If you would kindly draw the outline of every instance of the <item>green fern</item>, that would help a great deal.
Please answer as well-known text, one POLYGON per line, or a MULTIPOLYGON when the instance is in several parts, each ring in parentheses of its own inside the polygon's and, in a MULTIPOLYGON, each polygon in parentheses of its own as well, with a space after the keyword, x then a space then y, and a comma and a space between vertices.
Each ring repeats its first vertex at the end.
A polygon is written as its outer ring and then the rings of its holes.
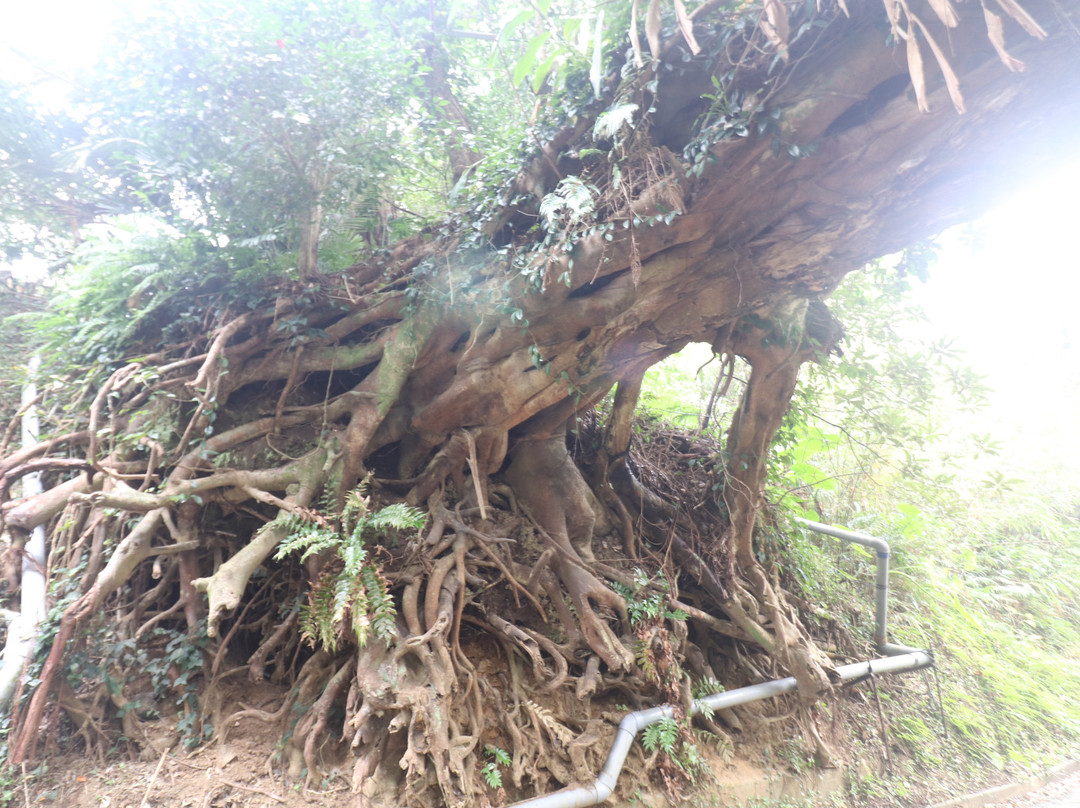
POLYGON ((332 619, 333 603, 333 588, 327 585, 326 573, 312 586, 307 604, 302 606, 300 618, 301 636, 304 640, 313 645, 320 643, 326 646, 331 653, 335 653, 337 646, 337 628, 332 619))
POLYGON ((301 625, 304 639, 312 644, 322 644, 332 653, 336 651, 343 625, 351 628, 360 646, 365 646, 371 633, 384 642, 394 636, 396 611, 385 580, 378 565, 370 558, 366 545, 367 538, 385 538, 390 531, 421 529, 426 517, 421 510, 401 504, 392 504, 374 512, 369 510, 369 501, 359 492, 353 492, 348 499, 336 528, 333 519, 313 511, 300 511, 280 515, 276 520, 288 530, 274 557, 279 560, 292 553, 299 552, 301 562, 315 554, 335 555, 337 561, 312 585, 307 604, 302 610, 301 625))
POLYGON ((633 578, 633 587, 617 581, 611 583, 612 589, 626 601, 630 622, 632 627, 645 622, 662 619, 683 622, 687 619, 686 613, 679 609, 671 610, 666 608, 667 594, 671 586, 662 576, 650 577, 643 569, 635 568, 633 578))
POLYGON ((675 718, 663 718, 658 722, 647 727, 642 734, 641 743, 648 752, 660 751, 693 782, 707 765, 700 749, 694 741, 693 733, 689 731, 689 726, 680 724, 675 718))
POLYGON ((647 727, 642 735, 642 744, 647 751, 652 752, 659 748, 664 753, 670 756, 674 754, 676 742, 680 733, 678 722, 673 718, 663 718, 658 722, 647 727))
POLYGON ((503 782, 501 768, 511 766, 512 760, 508 752, 498 747, 486 745, 484 754, 492 758, 482 768, 481 773, 488 786, 493 789, 501 789, 503 782))

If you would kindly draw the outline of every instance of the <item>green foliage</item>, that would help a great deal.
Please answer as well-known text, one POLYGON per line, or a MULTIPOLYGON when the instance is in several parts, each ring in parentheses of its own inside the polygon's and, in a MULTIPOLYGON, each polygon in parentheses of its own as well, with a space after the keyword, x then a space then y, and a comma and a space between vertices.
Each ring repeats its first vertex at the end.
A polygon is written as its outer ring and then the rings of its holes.
MULTIPOLYGON (((842 525, 886 538, 893 545, 889 637, 899 643, 935 649, 950 740, 944 741, 937 707, 922 687, 913 690, 891 681, 879 682, 894 745, 915 768, 891 782, 866 785, 892 800, 931 770, 969 779, 977 769, 1027 771, 1080 749, 1080 709, 1065 695, 1080 689, 1080 674, 1062 661, 1075 657, 1080 641, 1075 615, 1080 613, 1080 478, 1074 469, 1056 465, 979 413, 988 391, 953 344, 930 336, 912 293, 912 278, 925 277, 934 250, 921 244, 896 264, 879 263, 845 280, 829 303, 845 326, 844 357, 805 367, 793 405, 778 436, 770 468, 770 498, 787 513, 842 525)), ((755 532, 755 548, 763 562, 777 565, 785 585, 799 593, 805 621, 861 647, 873 633, 873 558, 864 550, 804 531, 781 519, 775 528, 763 521, 755 532)), ((681 364, 670 361, 649 376, 641 398, 646 411, 696 427, 696 414, 712 385, 691 373, 705 361, 701 355, 681 364)), ((720 439, 735 402, 720 401, 712 428, 720 439)), ((741 393, 742 370, 736 369, 732 392, 741 393)))
POLYGON ((302 609, 301 624, 304 636, 310 643, 324 645, 333 653, 336 649, 344 627, 348 625, 360 646, 365 645, 371 632, 380 640, 388 640, 395 635, 395 608, 378 565, 369 557, 367 539, 384 538, 393 531, 420 530, 426 518, 421 510, 399 503, 391 504, 373 512, 369 511, 369 501, 357 492, 352 492, 339 519, 332 520, 312 512, 297 512, 279 515, 275 522, 288 530, 274 557, 279 560, 294 552, 299 552, 301 562, 313 555, 332 554, 335 561, 312 586, 308 604, 302 609))
POLYGON ((233 4, 210 0, 196 0, 182 5, 153 7, 144 17, 126 22, 89 84, 85 102, 94 104, 107 128, 94 134, 128 159, 130 181, 139 187, 160 189, 152 198, 166 215, 200 223, 211 230, 254 246, 280 239, 292 243, 298 218, 310 217, 323 204, 339 210, 370 195, 391 166, 391 153, 401 145, 399 133, 410 125, 404 101, 418 78, 394 53, 393 42, 361 32, 372 22, 357 4, 335 1, 312 7, 285 0, 233 4))
POLYGON ((571 175, 563 179, 556 188, 541 201, 540 212, 548 229, 568 231, 588 219, 594 211, 594 200, 596 189, 575 176, 571 175))
POLYGON ((661 577, 650 577, 643 569, 635 568, 633 575, 633 587, 619 582, 612 582, 611 586, 616 593, 623 597, 626 602, 631 625, 635 626, 640 623, 665 619, 681 621, 685 621, 687 617, 683 611, 667 609, 667 603, 670 584, 661 577))
POLYGON ((586 74, 594 97, 600 97, 605 70, 604 54, 622 37, 629 8, 606 6, 602 4, 575 4, 544 0, 538 3, 525 6, 509 15, 498 36, 500 46, 517 38, 519 56, 513 64, 512 83, 519 86, 528 78, 527 86, 536 95, 546 89, 558 94, 566 90, 575 76, 586 74))
MULTIPOLYGON (((650 367, 643 380, 638 412, 682 429, 695 430, 700 426, 702 413, 706 408, 717 376, 722 366, 715 360, 709 347, 703 344, 692 344, 682 352, 650 367)), ((721 434, 734 407, 733 396, 720 400, 711 434, 721 434)))
MULTIPOLYGON (((213 726, 201 710, 199 704, 198 681, 203 676, 209 642, 204 622, 191 632, 158 625, 139 638, 122 637, 115 626, 104 622, 92 628, 98 642, 93 648, 78 643, 67 660, 64 673, 71 687, 77 692, 87 686, 105 685, 115 702, 122 705, 118 711, 119 717, 128 711, 136 711, 143 716, 156 716, 161 702, 171 703, 177 712, 175 726, 186 749, 191 749, 205 742, 213 734, 213 726), (146 694, 138 699, 128 700, 125 694, 134 692, 146 694), (101 649, 100 655, 93 649, 101 649)), ((50 617, 50 632, 59 624, 59 613, 50 617)))
POLYGON ((69 268, 55 282, 47 314, 26 315, 38 344, 47 355, 81 366, 104 366, 123 358, 133 344, 154 346, 181 341, 206 328, 206 311, 214 303, 223 304, 235 312, 255 308, 270 299, 258 289, 266 283, 267 267, 253 261, 249 250, 220 251, 199 233, 177 238, 175 234, 145 235, 129 233, 127 238, 113 237, 89 240, 76 253, 69 268))
POLYGON ((641 736, 641 742, 646 751, 651 752, 658 751, 664 755, 691 781, 695 780, 701 772, 707 771, 708 766, 689 729, 674 718, 666 717, 644 729, 641 736))
POLYGON ((512 760, 509 753, 501 748, 486 744, 484 752, 486 758, 491 758, 484 763, 481 772, 482 776, 486 784, 493 789, 499 789, 503 786, 502 768, 507 768, 511 766, 512 760))
MULTIPOLYGON (((1031 449, 1015 442, 1010 452, 1003 435, 981 434, 979 409, 987 390, 950 343, 922 337, 921 312, 912 301, 907 274, 923 276, 933 252, 920 247, 895 270, 878 264, 866 276, 852 277, 838 291, 835 303, 847 330, 843 359, 810 370, 780 436, 778 460, 773 469, 774 496, 788 511, 885 537, 892 545, 890 636, 905 644, 936 649, 946 721, 959 746, 946 749, 939 736, 940 718, 925 702, 897 707, 891 718, 895 739, 921 767, 1027 770, 1080 746, 1080 711, 1063 695, 1080 687, 1080 675, 1063 663, 1080 645, 1076 616, 1080 606, 1074 583, 1080 572, 1080 480, 1073 470, 1036 467, 1020 459, 1031 449)), ((785 539, 762 530, 759 543, 777 542, 773 551, 812 608, 810 620, 848 626, 853 637, 866 638, 871 629, 873 563, 866 552, 796 530, 785 539)))
POLYGON ((673 718, 664 718, 657 722, 647 727, 642 734, 641 743, 647 751, 652 752, 658 749, 668 755, 672 755, 675 750, 675 745, 680 735, 679 723, 673 718))
POLYGON ((78 230, 100 201, 100 195, 72 152, 73 147, 85 137, 82 127, 68 116, 39 109, 33 103, 28 89, 0 82, 0 254, 10 260, 29 254, 47 258, 67 250, 78 237, 78 230))
POLYGON ((358 252, 381 248, 445 214, 446 201, 468 200, 466 216, 478 223, 499 201, 491 193, 519 170, 523 151, 531 151, 550 134, 535 121, 542 106, 556 118, 577 115, 601 93, 610 54, 623 37, 630 8, 554 1, 489 7, 452 1, 367 4, 333 0, 314 7, 299 0, 254 0, 243 5, 216 0, 191 0, 118 18, 98 63, 80 73, 67 113, 43 112, 22 89, 0 86, 0 166, 3 170, 0 245, 13 254, 29 249, 47 257, 63 255, 84 238, 83 226, 134 211, 184 232, 197 231, 215 244, 248 248, 281 271, 294 271, 306 230, 316 230, 323 271, 349 266, 358 252), (447 156, 457 149, 477 159, 463 174, 451 176, 447 156))
MULTIPOLYGON (((748 137, 753 131, 758 102, 756 97, 749 97, 740 89, 727 90, 726 83, 735 74, 732 70, 724 80, 716 76, 712 76, 713 92, 703 94, 703 98, 709 101, 709 109, 698 120, 695 127, 697 134, 684 148, 684 156, 689 163, 688 174, 700 177, 711 162, 716 161, 711 149, 719 141, 748 137)), ((780 111, 776 110, 758 123, 758 133, 763 134, 769 127, 774 127, 780 111)))
POLYGON ((928 337, 923 312, 913 300, 905 263, 899 266, 877 261, 866 272, 849 275, 830 301, 830 308, 844 325, 843 356, 825 363, 807 365, 788 414, 776 439, 771 481, 783 503, 811 515, 831 501, 843 501, 858 494, 864 499, 881 490, 881 482, 919 487, 930 483, 946 497, 962 458, 994 450, 988 445, 980 446, 975 436, 955 431, 944 441, 949 418, 973 413, 986 402, 987 387, 965 363, 962 353, 945 340, 928 337))

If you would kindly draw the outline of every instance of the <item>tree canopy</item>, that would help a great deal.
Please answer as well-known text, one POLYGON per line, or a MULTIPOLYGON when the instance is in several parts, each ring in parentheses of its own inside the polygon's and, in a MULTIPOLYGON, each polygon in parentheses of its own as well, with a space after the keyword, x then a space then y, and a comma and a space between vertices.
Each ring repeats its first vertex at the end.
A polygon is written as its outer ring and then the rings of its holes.
MULTIPOLYGON (((460 3, 196 2, 154 8, 122 29, 66 114, 39 112, 20 88, 5 88, 5 246, 60 259, 45 312, 17 319, 21 343, 43 354, 49 384, 41 397, 49 436, 37 446, 14 450, 9 429, 1 463, 4 527, 17 539, 40 525, 48 529, 61 609, 36 691, 15 718, 10 761, 31 759, 56 677, 72 647, 87 648, 94 630, 132 645, 153 629, 187 637, 182 665, 203 672, 203 699, 217 687, 223 659, 243 651, 253 681, 271 676, 291 686, 277 713, 247 710, 225 718, 280 722, 292 771, 318 777, 322 742, 332 733, 346 739, 355 785, 374 804, 472 804, 491 782, 484 748, 503 750, 512 793, 524 795, 589 777, 617 694, 683 703, 691 680, 710 680, 739 647, 795 678, 821 759, 834 753, 813 729, 813 704, 832 687, 834 670, 755 547, 769 452, 806 361, 826 362, 843 332, 824 301, 846 274, 980 211, 1018 177, 1050 167, 1080 112, 1080 56, 1069 4, 910 2, 813 4, 539 3, 502 10, 460 3), (649 489, 630 456, 632 417, 646 369, 695 341, 749 364, 749 377, 723 446, 694 469, 717 482, 699 503, 649 489), (46 492, 17 499, 14 483, 33 470, 50 475, 46 492), (88 239, 89 222, 109 220, 115 229, 88 239)), ((187 740, 197 744, 221 729, 187 701, 187 740)))

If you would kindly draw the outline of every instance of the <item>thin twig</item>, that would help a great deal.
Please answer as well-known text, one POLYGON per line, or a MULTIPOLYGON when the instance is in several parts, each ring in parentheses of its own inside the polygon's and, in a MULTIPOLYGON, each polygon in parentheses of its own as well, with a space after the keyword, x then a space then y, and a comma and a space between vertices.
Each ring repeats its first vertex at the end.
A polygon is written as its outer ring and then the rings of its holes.
POLYGON ((156 782, 168 753, 168 746, 162 752, 161 756, 148 785, 140 802, 140 808, 147 808, 147 801, 151 790, 156 782))
POLYGON ((258 788, 244 785, 225 779, 220 779, 220 784, 257 794, 285 805, 286 801, 282 798, 265 790, 258 788))
POLYGON ((892 771, 887 730, 878 689, 876 682, 876 678, 871 668, 868 678, 874 695, 877 714, 885 759, 886 769, 890 774, 892 771))

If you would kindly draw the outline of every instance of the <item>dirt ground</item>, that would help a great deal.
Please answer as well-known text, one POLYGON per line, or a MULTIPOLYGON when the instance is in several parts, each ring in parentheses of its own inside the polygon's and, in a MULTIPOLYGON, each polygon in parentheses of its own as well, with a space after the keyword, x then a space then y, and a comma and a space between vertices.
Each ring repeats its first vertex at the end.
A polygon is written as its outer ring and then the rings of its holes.
MULTIPOLYGON (((57 751, 41 756, 45 764, 26 768, 27 775, 13 786, 7 806, 56 806, 60 808, 284 808, 316 805, 334 808, 356 807, 356 797, 350 790, 348 771, 331 771, 318 788, 304 788, 303 782, 290 779, 278 753, 281 728, 250 717, 237 722, 224 722, 210 742, 187 752, 173 728, 175 718, 139 722, 140 745, 120 743, 106 755, 100 750, 83 751, 81 742, 71 742, 73 751, 57 751)), ((268 684, 245 685, 227 689, 230 702, 222 711, 225 716, 249 707, 274 711, 284 695, 282 689, 268 684)))
MULTIPOLYGON (((117 716, 110 717, 109 743, 88 744, 73 733, 69 720, 46 731, 40 767, 28 766, 24 777, 0 785, 0 808, 47 806, 63 808, 299 808, 364 808, 369 802, 351 789, 352 759, 344 744, 329 743, 321 749, 322 780, 304 787, 301 756, 282 747, 283 726, 248 717, 238 721, 227 719, 240 711, 275 713, 287 697, 287 688, 269 682, 249 683, 244 676, 226 676, 219 683, 222 699, 212 739, 190 752, 185 749, 175 728, 177 715, 140 719, 137 726, 138 744, 119 739, 117 716)), ((790 711, 790 705, 772 701, 744 708, 768 712, 759 716, 760 730, 726 741, 710 736, 699 745, 711 772, 686 789, 684 805, 701 806, 767 805, 786 798, 802 805, 809 794, 842 793, 857 761, 872 758, 871 770, 877 771, 880 740, 861 693, 848 692, 836 709, 847 717, 828 726, 839 735, 829 738, 834 747, 848 751, 841 769, 821 769, 813 765, 809 748, 796 722, 774 720, 790 711)), ((631 782, 647 756, 637 743, 613 803, 643 808, 664 808, 671 805, 659 778, 640 786, 631 782)), ((476 808, 502 807, 513 801, 510 795, 491 790, 476 808)), ((606 743, 595 758, 602 760, 607 752, 606 743)))
MULTIPOLYGON (((290 779, 278 753, 280 729, 257 720, 246 719, 227 727, 224 740, 216 739, 193 751, 186 752, 166 722, 143 722, 142 727, 150 741, 141 751, 130 755, 118 748, 104 761, 80 751, 56 752, 42 757, 47 762, 38 769, 27 767, 27 776, 8 786, 6 807, 55 806, 59 808, 309 808, 361 808, 366 800, 350 788, 350 770, 330 770, 318 788, 305 788, 301 780, 290 779)), ((765 767, 757 752, 747 750, 753 758, 733 757, 729 749, 704 748, 712 773, 699 793, 711 795, 707 804, 719 806, 730 803, 718 795, 737 793, 744 799, 781 788, 798 794, 803 788, 793 782, 784 786, 781 776, 765 767)), ((640 808, 659 808, 670 805, 660 786, 633 787, 631 802, 640 808)), ((269 711, 276 706, 269 697, 272 687, 251 687, 245 706, 264 705, 269 711)), ((492 792, 490 806, 506 805, 509 801, 504 795, 492 792)))

